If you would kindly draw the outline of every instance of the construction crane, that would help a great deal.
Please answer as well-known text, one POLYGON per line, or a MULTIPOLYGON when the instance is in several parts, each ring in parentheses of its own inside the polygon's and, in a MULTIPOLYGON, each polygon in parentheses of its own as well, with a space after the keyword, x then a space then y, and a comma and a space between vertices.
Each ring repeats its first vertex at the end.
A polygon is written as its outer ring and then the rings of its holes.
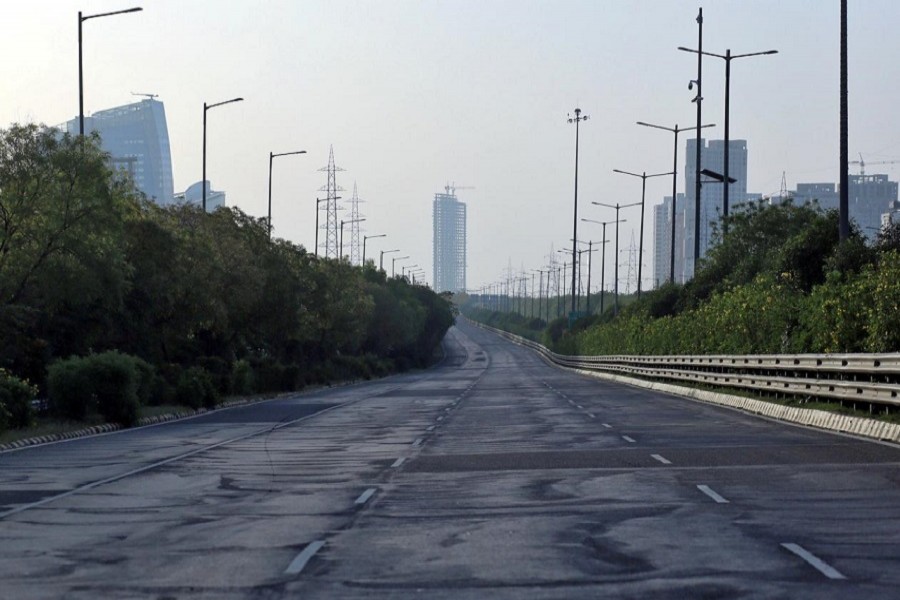
POLYGON ((136 96, 143 96, 148 98, 152 100, 158 97, 158 94, 143 93, 139 93, 131 92, 131 95, 136 96))
POLYGON ((455 196, 456 190, 461 189, 477 189, 473 186, 457 186, 454 181, 453 183, 448 182, 445 188, 447 195, 455 196))
MULTIPOLYGON (((860 159, 859 161, 849 161, 849 164, 860 165, 860 175, 865 175, 865 165, 867 164, 860 153, 859 155, 860 159)), ((881 161, 869 162, 868 164, 872 165, 879 164, 896 164, 900 163, 900 160, 887 160, 885 161, 881 161)))

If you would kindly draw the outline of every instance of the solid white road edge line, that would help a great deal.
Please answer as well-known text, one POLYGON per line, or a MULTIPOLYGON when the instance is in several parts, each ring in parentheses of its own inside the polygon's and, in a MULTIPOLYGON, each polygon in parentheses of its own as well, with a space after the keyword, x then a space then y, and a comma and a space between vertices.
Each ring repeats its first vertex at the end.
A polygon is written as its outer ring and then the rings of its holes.
POLYGON ((364 504, 376 493, 376 488, 368 488, 356 499, 355 504, 358 505, 364 504))
POLYGON ((697 485, 696 487, 703 493, 718 503, 729 503, 729 501, 717 493, 708 486, 706 485, 697 485))
POLYGON ((325 542, 321 540, 318 540, 311 543, 302 551, 296 556, 283 573, 290 575, 295 575, 300 573, 312 557, 324 546, 325 542))
POLYGON ((846 577, 840 572, 826 563, 822 560, 799 545, 794 543, 781 543, 782 547, 795 554, 819 571, 824 575, 830 579, 846 579, 846 577))

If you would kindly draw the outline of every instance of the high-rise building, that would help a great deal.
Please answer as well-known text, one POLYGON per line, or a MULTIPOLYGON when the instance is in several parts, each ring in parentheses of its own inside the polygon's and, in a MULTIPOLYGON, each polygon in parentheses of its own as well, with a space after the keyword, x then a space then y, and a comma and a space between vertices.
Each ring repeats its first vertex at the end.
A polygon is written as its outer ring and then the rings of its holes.
MULTIPOLYGON (((700 258, 704 256, 713 241, 715 230, 722 213, 724 196, 724 184, 702 177, 706 182, 701 186, 699 240, 700 258)), ((686 278, 692 277, 694 272, 695 201, 696 153, 697 139, 688 139, 686 148, 685 187, 686 192, 684 248, 686 278)), ((729 177, 735 179, 734 183, 729 184, 729 212, 747 200, 747 140, 729 140, 729 177)), ((701 169, 724 174, 724 140, 712 140, 708 142, 701 137, 701 169)))
MULTIPOLYGON (((849 175, 849 218, 859 226, 862 233, 869 241, 873 240, 882 226, 882 215, 892 211, 898 199, 898 182, 889 181, 887 174, 864 175, 849 175)), ((833 183, 798 183, 796 191, 793 195, 794 202, 798 204, 813 202, 825 210, 838 209, 839 201, 838 187, 833 183)))
MULTIPOLYGON (((662 204, 653 207, 654 229, 654 252, 653 287, 658 287, 669 280, 671 263, 672 251, 671 241, 672 237, 672 196, 665 196, 662 204)), ((674 274, 676 283, 684 283, 684 231, 685 195, 678 192, 676 205, 675 224, 675 247, 674 274)))
POLYGON ((447 193, 435 193, 433 204, 433 278, 435 291, 465 292, 466 288, 466 205, 458 200, 453 189, 448 187, 447 193))
MULTIPOLYGON (((150 98, 134 103, 100 111, 85 117, 85 133, 96 131, 100 134, 103 149, 111 155, 111 161, 114 166, 125 169, 130 173, 137 188, 149 198, 159 204, 165 205, 174 202, 174 191, 171 155, 164 107, 162 102, 150 98)), ((66 123, 67 132, 74 135, 79 132, 79 122, 76 118, 66 123)))

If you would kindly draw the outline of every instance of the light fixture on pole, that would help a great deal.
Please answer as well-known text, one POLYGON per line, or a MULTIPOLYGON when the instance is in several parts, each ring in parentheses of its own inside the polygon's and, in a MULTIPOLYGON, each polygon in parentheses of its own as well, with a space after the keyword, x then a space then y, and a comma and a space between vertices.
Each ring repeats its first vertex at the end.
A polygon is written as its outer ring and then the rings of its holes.
MULTIPOLYGON (((582 221, 595 223, 602 225, 602 237, 601 268, 601 281, 600 314, 603 314, 605 306, 605 244, 609 242, 606 236, 606 226, 615 223, 615 221, 611 221, 603 222, 591 219, 582 219, 582 221)), ((627 222, 626 218, 618 222, 627 222)))
MULTIPOLYGON (((638 121, 638 125, 664 130, 674 133, 674 147, 672 191, 672 200, 670 254, 670 272, 669 281, 675 283, 675 250, 676 228, 677 181, 678 159, 678 134, 683 131, 687 131, 692 128, 686 129, 682 129, 676 124, 674 128, 638 121)), ((713 124, 701 125, 700 129, 716 126, 713 124)), ((699 140, 700 134, 698 129, 697 137, 699 140)))
POLYGON ((395 264, 397 260, 405 260, 410 258, 410 256, 406 255, 408 256, 396 257, 392 258, 392 273, 391 278, 395 277, 395 264))
MULTIPOLYGON (((573 221, 573 232, 572 239, 577 239, 578 207, 578 165, 579 143, 579 126, 580 122, 589 119, 589 115, 581 116, 581 108, 574 108, 575 116, 567 119, 569 123, 576 123, 575 164, 574 206, 573 221)), ((572 257, 573 263, 572 286, 574 293, 576 274, 574 265, 576 260, 575 245, 573 242, 573 252, 572 257)), ((575 294, 573 293, 571 312, 575 314, 576 308, 576 301, 575 294)))
POLYGON ((205 214, 206 212, 207 186, 206 164, 207 150, 207 111, 213 108, 232 103, 243 101, 243 97, 240 97, 208 105, 204 101, 203 108, 203 138, 202 161, 202 209, 205 214))
POLYGON ((397 249, 393 249, 391 250, 384 250, 380 252, 379 269, 380 271, 384 271, 383 264, 383 258, 384 254, 389 253, 399 252, 401 250, 397 249))
POLYGON ((349 224, 362 222, 366 220, 365 218, 358 218, 360 219, 342 220, 340 222, 340 234, 339 238, 340 244, 340 254, 339 259, 342 260, 344 256, 343 251, 343 229, 345 224, 349 224))
MULTIPOLYGON (((719 58, 725 60, 725 104, 724 127, 723 171, 724 179, 730 180, 729 174, 730 110, 730 83, 731 61, 735 59, 757 56, 778 54, 778 50, 770 50, 759 52, 732 55, 729 48, 724 55, 708 52, 682 47, 678 47, 678 50, 719 58)), ((729 208, 729 191, 730 185, 724 185, 723 192, 723 232, 727 236, 729 208)))
POLYGON ((302 154, 306 154, 305 149, 300 151, 296 151, 283 153, 274 153, 270 152, 269 162, 268 183, 268 213, 267 222, 269 239, 271 239, 272 231, 272 170, 274 157, 302 154))
POLYGON ((82 23, 87 20, 91 19, 143 11, 142 7, 134 7, 127 9, 90 15, 83 15, 81 11, 78 12, 78 57, 79 79, 79 132, 80 136, 84 136, 84 111, 83 76, 82 23))
POLYGON ((613 205, 600 202, 591 202, 593 204, 615 209, 616 210, 615 229, 616 236, 615 245, 615 261, 614 276, 615 280, 614 285, 614 314, 618 314, 618 309, 619 305, 618 300, 618 285, 619 281, 618 274, 619 234, 619 223, 623 222, 619 218, 619 211, 623 208, 627 208, 640 205, 642 203, 638 202, 622 205, 617 203, 613 205))
POLYGON ((645 197, 646 193, 646 180, 650 178, 675 174, 672 172, 658 173, 649 175, 645 172, 639 174, 617 169, 612 170, 617 173, 641 178, 642 182, 641 213, 640 227, 638 271, 637 294, 637 298, 640 299, 642 288, 642 272, 643 252, 644 230, 645 197))
POLYGON ((367 239, 379 238, 386 237, 387 234, 376 234, 378 235, 363 236, 363 244, 362 261, 364 267, 366 258, 366 243, 367 239))

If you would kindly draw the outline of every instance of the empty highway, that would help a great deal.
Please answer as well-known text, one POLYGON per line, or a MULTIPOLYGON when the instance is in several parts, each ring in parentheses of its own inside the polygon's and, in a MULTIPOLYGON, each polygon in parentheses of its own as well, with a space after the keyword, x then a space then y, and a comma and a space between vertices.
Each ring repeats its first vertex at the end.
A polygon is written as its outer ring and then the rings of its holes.
POLYGON ((509 598, 896 598, 900 583, 900 448, 768 421, 733 411, 574 374, 548 365, 530 351, 461 321, 447 336, 445 361, 431 370, 217 411, 183 421, 0 453, 0 598, 509 598))

